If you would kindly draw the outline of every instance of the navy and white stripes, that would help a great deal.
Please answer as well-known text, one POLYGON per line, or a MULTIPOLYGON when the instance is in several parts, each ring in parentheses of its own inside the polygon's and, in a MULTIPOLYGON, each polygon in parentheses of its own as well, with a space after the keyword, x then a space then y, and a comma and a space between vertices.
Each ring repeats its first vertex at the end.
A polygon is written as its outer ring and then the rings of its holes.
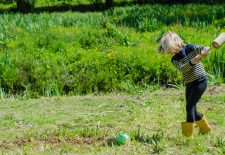
POLYGON ((193 65, 192 63, 191 65, 191 59, 195 57, 197 54, 201 54, 202 51, 207 49, 208 47, 201 46, 190 44, 184 47, 183 47, 181 51, 173 56, 171 60, 175 67, 182 72, 183 77, 185 84, 187 84, 206 76, 206 73, 203 66, 201 62, 198 63, 193 65))

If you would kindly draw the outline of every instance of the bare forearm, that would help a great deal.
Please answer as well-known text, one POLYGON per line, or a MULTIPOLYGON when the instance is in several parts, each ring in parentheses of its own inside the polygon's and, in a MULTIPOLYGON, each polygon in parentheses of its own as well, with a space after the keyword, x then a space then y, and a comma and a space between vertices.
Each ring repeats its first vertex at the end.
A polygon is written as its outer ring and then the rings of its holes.
POLYGON ((191 59, 191 64, 196 64, 202 60, 203 56, 202 55, 199 55, 195 56, 195 57, 191 59))
POLYGON ((196 64, 201 61, 204 57, 208 56, 208 55, 210 52, 211 48, 208 48, 208 49, 201 52, 201 54, 197 54, 194 58, 191 59, 191 63, 194 64, 196 64))

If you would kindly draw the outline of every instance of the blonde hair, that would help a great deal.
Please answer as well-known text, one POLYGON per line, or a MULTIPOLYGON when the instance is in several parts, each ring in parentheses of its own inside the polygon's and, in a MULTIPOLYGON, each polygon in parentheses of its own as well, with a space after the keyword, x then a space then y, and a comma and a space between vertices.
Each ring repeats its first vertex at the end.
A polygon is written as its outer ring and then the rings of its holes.
POLYGON ((161 54, 165 54, 170 52, 174 53, 181 50, 181 49, 184 45, 183 41, 179 35, 174 32, 170 31, 169 31, 165 33, 161 38, 159 42, 158 52, 161 54))

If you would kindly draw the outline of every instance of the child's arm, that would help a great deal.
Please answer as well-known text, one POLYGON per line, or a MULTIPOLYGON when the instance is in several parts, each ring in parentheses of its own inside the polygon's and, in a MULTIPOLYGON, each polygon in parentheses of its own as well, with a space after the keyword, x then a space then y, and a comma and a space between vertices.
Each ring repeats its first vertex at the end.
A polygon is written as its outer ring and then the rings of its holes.
POLYGON ((196 55, 194 58, 192 58, 190 62, 192 63, 190 64, 194 64, 192 65, 196 64, 202 60, 205 56, 201 54, 196 55))
POLYGON ((202 49, 199 54, 198 54, 193 58, 191 60, 191 64, 194 64, 192 65, 196 64, 201 61, 204 57, 208 56, 208 55, 210 52, 211 48, 207 47, 206 47, 202 48, 202 49))
POLYGON ((203 46, 197 45, 193 44, 195 45, 192 45, 192 49, 194 53, 195 52, 197 54, 202 54, 208 55, 209 52, 207 52, 211 50, 211 48, 207 46, 203 46), (203 51, 208 51, 206 52, 203 51), (206 53, 207 53, 208 54, 206 54, 206 53))
POLYGON ((210 48, 208 47, 202 46, 191 44, 190 45, 189 43, 188 48, 190 51, 195 53, 197 55, 188 62, 184 62, 186 63, 180 61, 174 60, 172 61, 174 65, 175 65, 177 69, 181 71, 183 73, 184 73, 192 69, 193 65, 197 64, 199 62, 205 57, 209 54, 210 48))
POLYGON ((199 62, 210 53, 211 48, 207 46, 205 46, 193 45, 193 53, 194 51, 197 55, 193 58, 191 60, 191 64, 193 64, 193 65, 198 63, 199 62))

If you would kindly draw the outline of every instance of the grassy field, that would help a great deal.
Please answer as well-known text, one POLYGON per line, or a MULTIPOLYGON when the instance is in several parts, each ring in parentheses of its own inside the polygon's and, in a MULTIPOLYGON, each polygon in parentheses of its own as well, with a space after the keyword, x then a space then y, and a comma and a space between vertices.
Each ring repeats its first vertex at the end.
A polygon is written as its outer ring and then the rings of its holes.
POLYGON ((199 135, 197 127, 195 128, 193 140, 184 138, 181 133, 180 122, 185 120, 183 88, 177 89, 159 89, 153 92, 142 92, 135 94, 118 94, 92 95, 68 97, 44 97, 37 99, 32 99, 24 100, 13 98, 4 99, 0 100, 0 152, 3 154, 61 154, 65 153, 72 154, 133 154, 207 154, 225 154, 225 105, 225 85, 218 86, 210 86, 199 104, 199 110, 205 114, 212 126, 213 130, 209 135, 199 135), (116 145, 115 138, 120 132, 127 133, 130 137, 130 141, 124 145, 116 145))
MULTIPOLYGON (((212 52, 203 62, 206 70, 210 86, 199 105, 199 110, 206 115, 213 128, 212 134, 206 135, 199 135, 196 127, 193 140, 187 139, 182 136, 180 122, 185 120, 184 91, 181 75, 170 62, 170 57, 157 54, 157 41, 163 32, 170 30, 177 32, 184 39, 185 43, 193 43, 207 46, 219 34, 225 30, 225 7, 220 5, 189 4, 187 5, 155 5, 119 7, 101 12, 94 12, 80 13, 76 12, 32 13, 28 14, 12 13, 1 14, 0 19, 0 142, 0 153, 7 154, 112 154, 225 154, 225 105, 225 85, 223 85, 225 77, 225 46, 212 52), (127 133, 130 137, 130 141, 124 145, 117 145, 114 138, 121 132, 127 133), (163 89, 171 86, 177 89, 163 89)), ((49 0, 49 4, 64 2, 49 0)), ((38 1, 36 6, 42 6, 42 1, 38 1)))

